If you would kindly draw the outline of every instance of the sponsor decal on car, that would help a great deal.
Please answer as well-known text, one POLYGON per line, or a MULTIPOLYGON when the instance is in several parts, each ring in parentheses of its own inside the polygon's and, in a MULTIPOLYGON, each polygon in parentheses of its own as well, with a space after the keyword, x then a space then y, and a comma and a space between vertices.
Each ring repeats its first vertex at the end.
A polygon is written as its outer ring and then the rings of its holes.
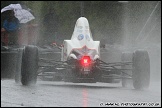
POLYGON ((79 34, 78 36, 78 40, 82 40, 84 37, 84 35, 83 34, 79 34))
POLYGON ((85 35, 85 36, 88 41, 90 41, 90 38, 88 34, 85 35))
POLYGON ((77 26, 78 29, 82 29, 84 27, 82 26, 77 26))
POLYGON ((78 34, 79 33, 82 33, 83 31, 84 30, 77 29, 78 34))

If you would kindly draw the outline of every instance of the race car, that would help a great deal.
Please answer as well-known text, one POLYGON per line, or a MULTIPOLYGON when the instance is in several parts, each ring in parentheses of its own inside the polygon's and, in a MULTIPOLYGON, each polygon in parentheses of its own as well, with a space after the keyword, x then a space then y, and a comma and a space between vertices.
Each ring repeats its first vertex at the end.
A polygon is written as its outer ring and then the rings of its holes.
MULTIPOLYGON (((149 87, 150 79, 150 61, 148 51, 140 49, 134 51, 130 53, 124 51, 121 56, 121 61, 119 62, 106 63, 104 60, 101 60, 100 49, 100 41, 95 41, 93 40, 88 20, 84 17, 80 17, 76 22, 75 26, 74 31, 70 40, 64 40, 62 46, 58 46, 55 44, 60 50, 60 56, 61 56, 60 60, 52 59, 53 58, 47 59, 40 57, 41 52, 37 46, 30 45, 26 46, 22 49, 19 49, 20 61, 21 67, 16 71, 15 80, 17 82, 21 81, 22 85, 26 85, 35 84, 37 81, 37 76, 41 76, 45 79, 45 76, 52 76, 53 80, 69 82, 80 83, 94 83, 98 82, 113 83, 118 83, 122 82, 122 86, 125 87, 130 83, 130 78, 133 82, 133 87, 136 89, 144 89, 149 87)), ((53 53, 56 50, 52 50, 53 53)))

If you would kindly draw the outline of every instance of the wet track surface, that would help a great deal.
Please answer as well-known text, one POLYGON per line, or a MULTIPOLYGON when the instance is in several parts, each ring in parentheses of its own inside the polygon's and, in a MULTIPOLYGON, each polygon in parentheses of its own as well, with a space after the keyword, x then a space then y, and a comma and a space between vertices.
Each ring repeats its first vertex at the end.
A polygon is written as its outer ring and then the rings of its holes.
POLYGON ((76 83, 62 82, 42 81, 38 79, 37 83, 34 87, 34 85, 30 86, 23 86, 19 83, 18 85, 13 79, 1 79, 1 106, 4 107, 14 107, 18 106, 25 107, 94 107, 110 107, 114 106, 119 107, 117 106, 123 107, 130 106, 161 106, 161 83, 159 82, 151 82, 149 89, 145 90, 135 90, 132 88, 123 88, 120 83, 113 84, 109 83, 76 83))
MULTIPOLYGON (((161 79, 160 77, 160 81, 151 81, 149 89, 145 90, 136 90, 132 88, 134 87, 127 88, 123 88, 120 83, 112 83, 114 84, 108 83, 77 83, 61 82, 43 81, 39 79, 38 80, 36 85, 34 86, 23 86, 20 82, 19 84, 15 83, 14 79, 5 79, 1 76, 1 106, 4 107, 119 107, 131 107, 135 106, 140 107, 157 106, 161 106, 161 79)), ((4 67, 4 72, 13 73, 14 68, 10 68, 10 72, 7 70, 5 70, 9 68, 4 67)), ((49 57, 50 60, 53 56, 52 57, 50 53, 42 56, 43 57, 49 57)), ((151 78, 155 79, 157 78, 153 78, 154 73, 153 72, 154 68, 151 67, 152 73, 151 74, 151 78)), ((12 66, 16 63, 9 60, 10 66, 12 66)), ((105 61, 110 61, 105 59, 107 55, 103 56, 105 61)), ((58 58, 59 58, 60 55, 56 56, 57 55, 53 55, 58 58)), ((151 66, 155 63, 156 62, 152 62, 151 66)), ((1 62, 5 64, 5 63, 1 61, 1 62)), ((113 54, 108 54, 111 55, 113 54)), ((150 59, 153 60, 155 59, 150 59)))

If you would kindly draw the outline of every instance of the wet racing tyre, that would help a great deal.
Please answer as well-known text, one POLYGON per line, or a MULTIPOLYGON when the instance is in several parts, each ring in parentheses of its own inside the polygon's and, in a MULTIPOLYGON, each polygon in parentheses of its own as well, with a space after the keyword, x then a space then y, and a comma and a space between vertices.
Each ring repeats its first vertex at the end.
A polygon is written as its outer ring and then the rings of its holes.
POLYGON ((24 85, 36 84, 37 78, 38 62, 38 48, 35 46, 30 45, 26 46, 23 50, 22 57, 21 74, 21 83, 24 85))
MULTIPOLYGON (((121 73, 122 77, 122 87, 130 87, 132 84, 132 80, 130 79, 132 76, 132 72, 131 68, 132 70, 132 65, 123 65, 122 64, 121 69, 131 69, 129 70, 122 70, 122 75, 121 73)), ((132 62, 132 57, 133 53, 129 52, 123 52, 121 56, 121 60, 123 63, 126 62, 132 62)))
POLYGON ((132 69, 133 73, 132 75, 133 79, 133 85, 135 89, 144 89, 149 87, 150 81, 150 61, 149 56, 147 51, 143 50, 136 50, 133 54, 133 71, 132 69))

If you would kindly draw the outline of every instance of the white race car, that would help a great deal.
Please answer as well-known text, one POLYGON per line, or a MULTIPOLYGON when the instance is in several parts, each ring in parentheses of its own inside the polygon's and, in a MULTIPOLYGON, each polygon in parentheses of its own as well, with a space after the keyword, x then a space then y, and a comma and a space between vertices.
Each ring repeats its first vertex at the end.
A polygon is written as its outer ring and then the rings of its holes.
POLYGON ((29 85, 33 83, 35 84, 37 80, 37 76, 52 76, 54 80, 55 79, 62 81, 81 83, 92 83, 99 82, 114 83, 118 83, 122 80, 122 87, 126 87, 130 80, 131 78, 133 81, 133 85, 135 89, 140 89, 147 88, 149 87, 150 77, 150 62, 148 52, 144 50, 137 50, 131 53, 122 53, 121 60, 121 62, 111 63, 107 63, 101 60, 100 55, 100 41, 95 41, 93 40, 88 21, 85 17, 80 17, 77 21, 75 25, 74 31, 70 40, 64 40, 63 44, 64 45, 59 47, 61 50, 61 59, 62 60, 58 61, 52 59, 48 59, 40 58, 39 54, 40 52, 37 46, 30 45, 26 46, 21 50, 20 51, 20 55, 22 58, 21 67, 21 71, 17 71, 16 75, 15 76, 15 80, 16 82, 20 81, 24 85, 29 85), (50 72, 46 70, 50 69, 50 72), (21 56, 21 52, 22 52, 22 56, 21 56))

